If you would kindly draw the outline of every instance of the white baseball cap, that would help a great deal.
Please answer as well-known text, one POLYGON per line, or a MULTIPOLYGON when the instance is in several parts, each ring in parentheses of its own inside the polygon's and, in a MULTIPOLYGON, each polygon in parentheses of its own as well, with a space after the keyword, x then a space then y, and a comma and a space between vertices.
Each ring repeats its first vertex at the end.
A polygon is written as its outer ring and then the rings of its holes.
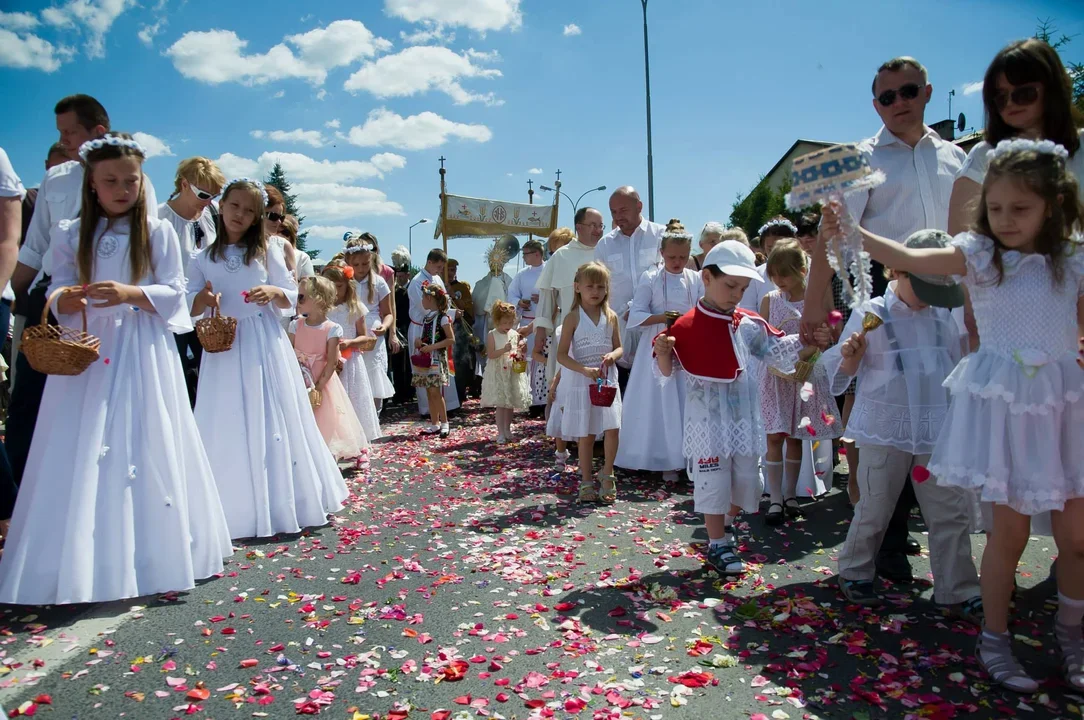
POLYGON ((728 275, 743 277, 755 280, 762 280, 761 276, 757 270, 755 257, 752 251, 745 245, 735 240, 728 240, 715 245, 707 254, 702 263, 702 267, 716 266, 718 270, 728 275))

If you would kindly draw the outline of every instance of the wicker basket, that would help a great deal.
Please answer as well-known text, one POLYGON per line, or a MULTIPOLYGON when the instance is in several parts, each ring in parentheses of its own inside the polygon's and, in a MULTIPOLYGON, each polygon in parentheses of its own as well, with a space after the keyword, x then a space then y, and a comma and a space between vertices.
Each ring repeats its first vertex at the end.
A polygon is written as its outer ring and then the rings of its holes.
POLYGON ((806 382, 812 373, 816 364, 815 361, 798 361, 794 363, 795 369, 795 373, 787 374, 773 367, 769 367, 768 370, 772 375, 791 382, 798 383, 802 383, 806 382))
POLYGON ((73 287, 61 287, 52 293, 43 309, 39 325, 27 328, 23 331, 21 348, 32 368, 43 374, 73 376, 81 374, 99 358, 100 339, 87 333, 87 319, 85 306, 82 310, 82 331, 58 325, 54 327, 48 323, 49 308, 60 294, 78 289, 73 287))
POLYGON ((321 406, 322 402, 322 392, 314 387, 308 389, 308 394, 310 403, 313 408, 317 408, 321 406))
POLYGON ((517 359, 512 361, 512 369, 513 373, 521 374, 526 372, 528 367, 528 362, 524 359, 517 359))
POLYGON ((237 322, 235 318, 218 315, 218 308, 212 308, 212 317, 199 319, 195 324, 195 329, 201 345, 207 353, 216 353, 230 350, 235 339, 237 322))
POLYGON ((360 342, 359 346, 355 349, 360 352, 369 352, 375 349, 377 342, 382 339, 373 336, 366 336, 357 338, 360 342))

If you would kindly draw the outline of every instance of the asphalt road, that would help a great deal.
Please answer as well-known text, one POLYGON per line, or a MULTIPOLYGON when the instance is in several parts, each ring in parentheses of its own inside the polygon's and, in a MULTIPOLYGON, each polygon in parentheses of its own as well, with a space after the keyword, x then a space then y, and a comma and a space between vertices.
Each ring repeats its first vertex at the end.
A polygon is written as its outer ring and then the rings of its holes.
MULTIPOLYGON (((575 505, 575 475, 554 473, 550 446, 540 437, 502 448, 491 444, 490 415, 471 405, 448 440, 419 440, 402 410, 391 412, 368 474, 349 476, 354 494, 328 527, 240 546, 224 572, 186 593, 88 607, 0 608, 0 703, 7 710, 61 719, 285 717, 313 713, 338 718, 727 718, 928 718, 1079 717, 1082 700, 1064 692, 1051 633, 1053 585, 1047 578, 1055 547, 1049 538, 1032 539, 1021 567, 1016 631, 1022 661, 1048 680, 1041 695, 1021 698, 988 687, 972 656, 976 628, 944 617, 932 602, 928 558, 914 559, 917 581, 910 588, 888 588, 892 603, 876 611, 849 609, 835 589, 835 555, 851 518, 845 495, 838 490, 806 506, 807 520, 769 531, 758 516, 743 518, 746 558, 759 564, 739 582, 725 584, 703 569, 697 553, 706 538, 686 485, 666 487, 658 477, 621 478, 615 507, 575 505)), ((519 426, 528 433, 541 433, 540 421, 519 426)), ((925 544, 920 519, 914 518, 914 534, 925 544)), ((974 553, 981 556, 982 536, 974 537, 974 553)))

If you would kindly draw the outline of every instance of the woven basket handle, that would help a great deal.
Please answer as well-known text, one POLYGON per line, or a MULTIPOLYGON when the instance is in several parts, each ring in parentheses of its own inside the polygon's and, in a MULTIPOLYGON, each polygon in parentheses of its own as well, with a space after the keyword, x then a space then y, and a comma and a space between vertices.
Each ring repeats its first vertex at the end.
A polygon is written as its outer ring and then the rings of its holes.
MULTIPOLYGON (((66 286, 55 289, 49 297, 43 309, 40 321, 41 326, 48 326, 48 314, 53 303, 58 297, 64 293, 81 289, 80 287, 74 286, 66 286)), ((83 328, 82 330, 85 334, 87 330, 87 323, 86 306, 84 305, 81 310, 83 328)))

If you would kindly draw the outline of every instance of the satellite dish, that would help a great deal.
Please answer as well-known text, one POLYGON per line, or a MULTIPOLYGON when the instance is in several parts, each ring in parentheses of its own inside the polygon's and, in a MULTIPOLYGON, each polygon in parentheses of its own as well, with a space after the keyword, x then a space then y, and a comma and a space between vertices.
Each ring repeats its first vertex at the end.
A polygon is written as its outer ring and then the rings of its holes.
POLYGON ((958 117, 957 123, 957 127, 958 131, 963 132, 966 126, 966 119, 964 114, 960 113, 958 117))

